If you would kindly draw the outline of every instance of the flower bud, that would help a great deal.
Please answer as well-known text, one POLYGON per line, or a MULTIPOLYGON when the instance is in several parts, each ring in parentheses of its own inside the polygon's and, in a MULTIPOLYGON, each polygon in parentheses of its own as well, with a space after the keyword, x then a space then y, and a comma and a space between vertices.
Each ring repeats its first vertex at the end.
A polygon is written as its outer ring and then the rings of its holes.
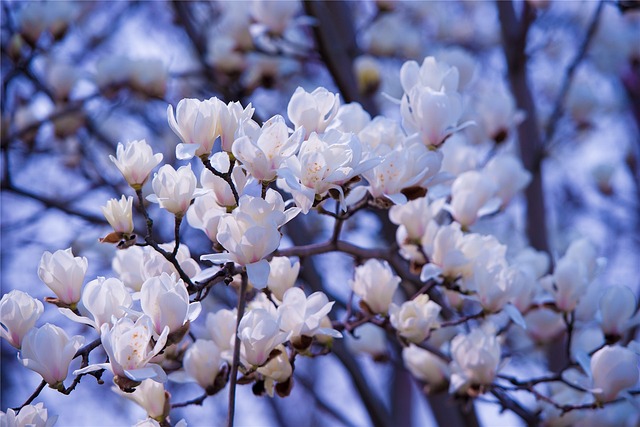
POLYGON ((401 279, 395 275, 386 261, 380 261, 376 259, 370 259, 361 266, 355 268, 355 279, 350 282, 353 292, 361 298, 373 313, 386 314, 389 309, 393 296, 399 284, 401 279))
POLYGON ((442 359, 428 351, 421 348, 411 343, 408 347, 404 348, 402 352, 403 361, 408 370, 418 379, 427 383, 431 391, 437 391, 447 382, 450 374, 449 366, 442 359))
POLYGON ((274 257, 269 262, 270 268, 267 286, 274 296, 281 302, 286 291, 294 286, 300 269, 300 261, 295 261, 292 265, 290 259, 287 257, 274 257))
POLYGON ((171 333, 177 332, 181 328, 188 322, 195 320, 201 311, 201 306, 199 302, 189 303, 189 295, 183 281, 172 274, 163 273, 159 276, 150 278, 145 281, 141 288, 140 295, 140 301, 143 312, 151 318, 154 325, 154 329, 157 334, 161 334, 165 327, 168 327, 171 333))
POLYGON ((76 303, 80 300, 82 287, 84 278, 88 265, 86 257, 74 257, 71 248, 64 250, 59 250, 52 254, 47 251, 43 254, 38 269, 38 275, 43 282, 55 293, 61 303, 71 305, 76 303))
POLYGON ((631 326, 631 319, 636 311, 636 301, 635 294, 627 286, 614 286, 607 289, 600 300, 601 328, 605 335, 610 336, 617 337, 621 336, 628 327, 631 326))
POLYGON ((19 290, 13 290, 4 295, 0 301, 0 321, 2 325, 0 328, 0 337, 4 338, 15 348, 20 349, 23 338, 34 325, 44 310, 43 304, 26 293, 19 290))
POLYGON ((130 234, 134 231, 132 212, 133 197, 130 196, 126 198, 123 194, 120 200, 114 199, 110 199, 105 206, 102 207, 102 211, 105 217, 116 233, 121 233, 130 234))
POLYGON ((67 376, 70 363, 78 349, 84 344, 85 338, 82 336, 74 336, 70 338, 63 329, 54 325, 47 323, 41 327, 31 329, 23 339, 21 350, 18 357, 22 364, 26 367, 40 374, 45 381, 52 387, 56 387, 63 383, 67 376))
POLYGON ((196 190, 196 178, 191 169, 191 165, 189 164, 176 170, 170 165, 163 165, 154 176, 152 183, 154 194, 148 196, 147 200, 158 204, 163 208, 177 216, 182 217, 187 211, 193 198, 203 194, 201 191, 196 190))
POLYGON ((598 401, 603 402, 607 402, 613 400, 618 396, 620 392, 635 385, 638 381, 639 377, 637 355, 632 351, 626 348, 618 346, 606 346, 599 350, 592 356, 590 365, 593 379, 593 393, 598 401))
POLYGON ((56 422, 58 417, 57 415, 51 416, 48 415, 48 410, 44 407, 44 403, 41 402, 34 405, 29 404, 22 407, 18 413, 11 408, 7 409, 6 414, 0 411, 0 426, 5 427, 19 427, 23 426, 44 427, 52 427, 56 422))
POLYGON ((430 332, 430 330, 438 325, 437 318, 441 309, 439 305, 429 299, 428 295, 422 294, 412 300, 404 302, 400 307, 391 303, 390 310, 390 319, 391 323, 402 336, 413 342, 421 342, 426 339, 430 332))
POLYGON ((158 420, 164 420, 169 414, 170 409, 169 402, 169 394, 165 389, 164 384, 148 379, 143 381, 137 386, 133 392, 128 393, 123 391, 117 387, 112 387, 112 390, 118 394, 136 403, 144 409, 149 417, 158 420))
POLYGON ((476 328, 466 335, 461 334, 455 337, 451 343, 451 350, 453 361, 451 365, 452 372, 451 381, 451 390, 464 392, 470 386, 482 386, 491 384, 496 375, 501 358, 501 348, 496 336, 492 332, 484 330, 480 328, 476 328))
POLYGON ((196 381, 203 389, 207 390, 213 387, 216 381, 216 378, 220 370, 221 361, 220 350, 213 341, 208 340, 198 339, 186 351, 183 361, 185 373, 196 381))
POLYGON ((147 180, 152 170, 159 164, 163 157, 161 153, 154 154, 151 148, 144 139, 127 142, 125 147, 120 143, 117 144, 116 157, 109 155, 110 159, 120 171, 127 182, 133 189, 140 189, 147 180))

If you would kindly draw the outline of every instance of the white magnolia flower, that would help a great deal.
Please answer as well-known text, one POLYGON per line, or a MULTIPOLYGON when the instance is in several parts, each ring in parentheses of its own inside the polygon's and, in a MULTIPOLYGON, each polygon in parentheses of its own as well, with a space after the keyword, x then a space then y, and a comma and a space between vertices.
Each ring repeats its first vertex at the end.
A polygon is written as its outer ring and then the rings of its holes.
POLYGON ((71 248, 64 250, 59 250, 52 254, 47 251, 43 254, 38 267, 38 276, 56 295, 60 302, 71 305, 76 303, 80 300, 82 287, 85 274, 89 263, 85 257, 74 257, 71 248))
POLYGON ((428 87, 420 86, 415 86, 401 99, 402 124, 409 135, 417 133, 424 144, 430 147, 436 147, 440 145, 453 133, 467 126, 470 123, 459 124, 463 111, 461 96, 456 92, 447 93, 442 91, 436 91, 428 87))
POLYGON ((393 296, 401 280, 391 269, 387 262, 374 259, 369 259, 362 265, 355 268, 355 279, 349 282, 354 293, 362 299, 373 313, 386 314, 389 309, 393 296))
POLYGON ((154 176, 152 184, 153 188, 155 194, 149 195, 146 199, 154 203, 159 203, 161 207, 177 216, 182 217, 187 211, 193 198, 204 194, 204 190, 196 189, 196 178, 191 169, 191 165, 188 164, 176 170, 170 165, 164 165, 160 169, 154 176))
POLYGON ((230 102, 226 105, 222 105, 219 112, 220 116, 219 120, 220 130, 221 146, 222 150, 228 153, 232 153, 232 146, 235 140, 240 136, 247 135, 251 137, 256 135, 260 128, 258 124, 250 118, 253 116, 254 110, 250 104, 245 108, 238 102, 230 102))
POLYGON ((374 153, 382 158, 381 163, 362 173, 369 184, 368 189, 371 195, 375 198, 384 196, 396 204, 402 204, 407 202, 407 198, 401 191, 413 187, 424 187, 427 181, 439 171, 443 155, 437 151, 432 151, 415 139, 407 139, 405 143, 397 145, 393 150, 382 144, 374 153))
POLYGON ((539 309, 531 310, 525 315, 526 331, 529 336, 533 339, 535 343, 543 344, 549 342, 565 331, 566 327, 561 314, 546 308, 541 308, 539 309))
POLYGON ((425 340, 428 336, 431 330, 439 325, 438 318, 441 308, 439 305, 429 299, 428 295, 422 294, 412 300, 406 301, 400 306, 392 303, 389 308, 390 320, 394 328, 404 337, 410 341, 419 343, 425 340))
POLYGON ((593 381, 593 387, 592 391, 598 401, 603 402, 607 402, 615 399, 622 391, 634 386, 639 381, 638 362, 638 357, 633 351, 623 347, 617 346, 606 346, 593 354, 590 365, 593 381))
POLYGON ((400 248, 400 253, 404 258, 415 262, 422 266, 426 261, 421 246, 423 240, 428 241, 432 241, 440 228, 434 219, 434 215, 439 209, 438 204, 431 204, 426 196, 410 201, 403 205, 394 205, 389 211, 389 218, 392 223, 399 225, 396 234, 396 241, 400 248))
POLYGON ((521 162, 515 157, 511 155, 503 154, 492 158, 487 164, 483 170, 483 174, 490 179, 496 184, 496 190, 495 195, 500 198, 502 207, 506 206, 513 197, 527 186, 531 180, 531 173, 524 169, 521 162))
POLYGON ((300 270, 300 262, 296 261, 292 264, 290 259, 287 257, 273 257, 269 262, 270 269, 269 273, 269 277, 267 281, 267 286, 274 296, 281 302, 286 291, 294 286, 300 270))
MULTIPOLYGON (((215 175, 207 169, 203 169, 201 173, 200 178, 203 189, 210 190, 214 197, 217 204, 224 207, 235 207, 237 202, 233 193, 227 181, 220 177, 215 175)), ((252 183, 259 184, 256 180, 252 179, 250 175, 247 175, 240 165, 235 165, 231 173, 231 178, 237 191, 240 196, 244 194, 252 194, 252 183)), ((214 153, 211 159, 211 163, 214 168, 220 172, 225 173, 229 170, 230 166, 229 156, 226 152, 214 153)))
POLYGON ((214 97, 210 99, 201 101, 196 99, 184 98, 177 105, 175 117, 172 104, 168 106, 167 111, 168 121, 169 125, 174 132, 183 142, 176 147, 176 157, 182 160, 189 159, 195 156, 199 157, 204 156, 208 157, 212 150, 215 141, 220 134, 219 115, 220 108, 224 108, 224 103, 214 97))
POLYGON ((249 5, 249 12, 251 16, 257 23, 258 29, 252 29, 252 32, 267 32, 272 35, 282 35, 300 9, 300 2, 296 1, 283 0, 277 1, 253 0, 249 5))
POLYGON ((249 278, 253 285, 262 288, 267 284, 269 272, 269 263, 263 258, 279 247, 281 235, 278 229, 298 214, 300 209, 294 208, 285 209, 285 205, 281 195, 273 190, 269 190, 266 195, 266 199, 245 195, 241 197, 237 208, 230 214, 221 219, 216 239, 229 253, 205 255, 200 259, 216 262, 235 262, 246 267, 249 278))
POLYGON ((257 368, 257 372, 264 376, 265 390, 270 397, 273 397, 275 384, 276 382, 281 383, 287 381, 293 373, 293 368, 289 359, 288 355, 284 346, 282 345, 275 348, 281 352, 263 366, 257 368))
POLYGON ((67 377, 69 366, 75 354, 84 343, 85 337, 77 335, 70 338, 63 329, 54 325, 48 323, 39 328, 32 328, 24 337, 18 357, 21 363, 26 367, 40 374, 47 383, 54 388, 61 384, 67 377))
POLYGON ((488 85, 484 86, 480 85, 476 91, 480 94, 478 104, 475 109, 479 120, 479 126, 487 137, 491 140, 497 143, 501 143, 505 141, 516 127, 524 120, 525 116, 523 111, 518 110, 514 99, 510 91, 503 86, 488 85))
POLYGON ((215 194, 212 192, 208 192, 200 197, 196 198, 188 211, 186 216, 188 222, 191 227, 202 230, 212 242, 216 242, 216 236, 220 220, 226 213, 226 208, 218 204, 215 194))
MULTIPOLYGON (((146 246, 143 251, 142 258, 142 267, 144 280, 162 275, 162 273, 179 275, 175 266, 159 253, 150 247, 146 246)), ((199 265, 191 256, 190 251, 187 245, 182 243, 179 247, 176 258, 180 266, 187 276, 193 278, 202 271, 199 265)), ((175 246, 175 241, 158 245, 167 252, 172 252, 175 246)), ((140 287, 143 286, 141 282, 140 287)))
POLYGON ((497 186, 489 177, 482 173, 477 171, 468 171, 458 176, 454 182, 451 191, 452 200, 449 210, 455 220, 465 227, 467 227, 475 223, 479 217, 494 212, 500 207, 501 199, 496 196, 497 186))
POLYGON ((452 93, 458 91, 459 77, 459 72, 457 68, 449 66, 446 62, 437 61, 435 57, 430 56, 425 58, 420 66, 416 61, 408 61, 403 64, 400 71, 400 78, 403 90, 407 94, 415 87, 427 87, 435 91, 443 91, 448 93, 452 93))
POLYGON ((456 278, 463 272, 469 261, 461 250, 463 239, 463 234, 460 228, 460 224, 454 222, 448 225, 429 229, 422 239, 422 248, 429 258, 430 263, 425 265, 422 269, 420 279, 426 281, 432 278, 440 275, 450 278, 456 278))
POLYGON ((231 364, 233 350, 235 343, 235 338, 237 318, 237 308, 232 310, 226 309, 221 309, 213 313, 208 313, 206 320, 206 328, 211 338, 218 348, 223 358, 231 364))
POLYGON ((161 153, 154 154, 152 149, 144 139, 127 142, 126 147, 119 143, 116 152, 116 157, 109 155, 110 159, 120 171, 129 185, 135 189, 140 189, 147 180, 152 170, 162 161, 163 157, 161 153))
POLYGON ((269 313, 265 310, 261 309, 252 309, 241 318, 237 333, 241 343, 241 356, 243 363, 248 366, 261 366, 267 361, 270 354, 277 346, 287 341, 289 334, 280 330, 277 320, 269 313))
POLYGON ((90 372, 101 369, 107 369, 114 374, 114 380, 121 389, 129 389, 145 379, 152 379, 158 382, 166 382, 167 376, 163 369, 157 364, 149 363, 165 346, 169 332, 169 327, 165 327, 159 337, 155 338, 155 345, 151 346, 155 335, 152 319, 144 314, 135 321, 127 317, 118 319, 112 327, 104 323, 101 328, 101 341, 104 349, 109 358, 109 362, 105 363, 90 365, 85 368, 74 371, 74 375, 90 372))
POLYGON ((142 311, 152 320, 155 332, 160 335, 164 329, 168 327, 171 333, 179 330, 185 323, 194 321, 199 315, 201 310, 201 306, 199 302, 190 303, 188 294, 185 283, 174 274, 170 275, 163 273, 159 276, 150 278, 145 281, 140 290, 140 299, 142 311))
POLYGON ((278 321, 281 330, 290 333, 290 340, 298 339, 303 336, 312 337, 318 334, 328 335, 334 337, 343 337, 337 330, 324 328, 321 325, 322 320, 330 311, 335 302, 329 302, 327 296, 321 292, 316 292, 307 297, 302 289, 293 287, 286 291, 283 297, 282 303, 278 308, 278 321))
POLYGON ((326 130, 335 129, 345 133, 352 133, 357 134, 361 131, 366 128, 371 121, 371 116, 362 106, 362 105, 356 102, 353 102, 348 104, 344 104, 339 107, 337 115, 326 130))
POLYGON ((48 410, 44 407, 44 403, 40 402, 34 405, 29 404, 21 408, 17 414, 13 409, 9 408, 6 413, 0 412, 0 426, 5 427, 52 427, 56 422, 58 418, 57 414, 49 417, 48 410))
POLYGON ((125 309, 130 309, 134 303, 131 295, 122 282, 116 278, 109 278, 99 277, 87 283, 83 291, 82 297, 78 308, 82 316, 79 316, 71 310, 67 308, 60 308, 61 313, 71 320, 89 325, 95 328, 99 331, 104 323, 112 326, 112 319, 117 319, 123 317, 126 313, 125 309))
POLYGON ((633 318, 636 311, 636 298, 634 292, 629 288, 625 286, 612 286, 607 289, 600 299, 599 303, 601 319, 601 328, 605 335, 614 336, 621 336, 628 328, 634 324, 637 320, 633 318))
POLYGON ((304 128, 299 128, 290 136, 283 116, 276 115, 263 124, 259 137, 255 141, 247 136, 243 136, 234 141, 232 149, 233 155, 242 162, 243 167, 257 180, 269 182, 275 179, 278 171, 285 160, 296 153, 304 136, 304 128))
POLYGON ((344 133, 337 130, 331 130, 323 134, 312 133, 307 140, 302 143, 298 154, 287 159, 286 166, 279 172, 279 176, 284 178, 278 181, 278 185, 292 194, 297 206, 301 208, 303 213, 308 213, 317 197, 323 197, 332 189, 339 193, 341 207, 345 210, 344 194, 342 186, 358 175, 373 167, 380 162, 379 158, 364 159, 362 151, 362 144, 354 134, 344 133))
POLYGON ((133 392, 124 392, 118 387, 112 387, 113 391, 121 396, 126 398, 134 402, 144 409, 149 417, 155 419, 164 419, 169 414, 169 394, 162 383, 148 379, 143 381, 137 386, 133 392))
POLYGON ((102 207, 102 211, 105 217, 115 232, 130 234, 132 233, 134 229, 132 212, 133 200, 133 196, 126 197, 123 195, 120 200, 114 199, 110 199, 105 206, 102 207))
POLYGON ((306 130, 306 137, 310 136, 312 132, 321 133, 325 131, 327 127, 335 117, 340 106, 339 94, 333 94, 323 87, 319 87, 310 93, 299 87, 298 87, 290 99, 287 109, 287 113, 290 120, 294 125, 296 130, 302 127, 306 130))
POLYGON ((402 356, 404 363, 407 368, 415 377, 424 382, 432 389, 438 389, 447 383, 450 372, 449 365, 440 358, 432 353, 413 344, 408 345, 410 346, 404 348, 402 352, 402 356))
POLYGON ((569 312, 574 310, 578 304, 579 300, 586 294, 589 283, 583 266, 565 256, 559 260, 555 267, 553 275, 542 279, 541 284, 552 294, 559 309, 565 312, 569 312))
POLYGON ((138 246, 132 246, 125 249, 116 251, 112 261, 112 267, 114 271, 125 285, 129 288, 135 291, 139 291, 142 284, 147 278, 145 273, 144 262, 145 248, 138 246))
POLYGON ((15 349, 20 349, 24 337, 27 333, 35 324, 44 310, 43 304, 39 300, 35 299, 25 292, 18 290, 13 290, 1 297, 0 304, 0 337, 5 338, 15 349))
POLYGON ((450 391, 464 391, 469 386, 478 386, 491 384, 497 373, 501 358, 501 348, 497 338, 493 332, 486 331, 482 328, 476 328, 466 335, 459 334, 451 341, 451 352, 453 360, 451 364, 452 373, 450 391))
POLYGON ((220 350, 213 341, 201 339, 197 339, 194 343, 190 345, 185 354, 183 360, 183 365, 184 371, 179 371, 170 375, 171 379, 179 382, 194 381, 201 387, 206 390, 213 387, 221 367, 222 360, 220 350))

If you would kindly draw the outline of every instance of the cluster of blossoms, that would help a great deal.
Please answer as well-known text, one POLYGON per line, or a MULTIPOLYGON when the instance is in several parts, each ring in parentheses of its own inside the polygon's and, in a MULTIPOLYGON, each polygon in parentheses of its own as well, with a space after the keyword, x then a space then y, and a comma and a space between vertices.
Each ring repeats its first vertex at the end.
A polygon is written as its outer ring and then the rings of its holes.
MULTIPOLYGON (((148 228, 143 242, 134 234, 133 197, 109 200, 102 211, 114 230, 102 241, 119 244, 112 266, 118 277, 99 277, 84 284, 88 260, 74 256, 70 249, 44 253, 37 274, 56 296, 49 299, 68 319, 94 327, 100 343, 82 348, 84 336, 69 337, 61 328, 51 324, 35 327, 44 305, 23 292, 11 291, 0 302, 4 338, 17 349, 23 365, 40 374, 48 385, 63 392, 73 358, 83 355, 83 362, 72 374, 98 377, 106 370, 113 373, 114 389, 144 407, 153 422, 167 422, 170 411, 167 381, 194 381, 210 396, 220 391, 241 372, 243 383, 253 383, 256 393, 285 396, 290 392, 296 356, 314 357, 331 351, 331 339, 343 337, 341 332, 364 332, 364 325, 397 334, 406 367, 432 391, 447 390, 459 396, 475 396, 502 385, 509 378, 499 373, 508 362, 502 354, 505 339, 528 339, 537 343, 547 342, 559 333, 600 332, 573 342, 571 369, 544 395, 563 405, 613 402, 638 382, 637 356, 619 340, 639 320, 632 292, 626 286, 602 290, 596 285, 599 261, 596 248, 585 239, 574 242, 548 275, 551 262, 546 254, 526 247, 514 255, 496 236, 483 234, 474 228, 482 216, 502 212, 532 178, 509 150, 501 151, 484 164, 455 165, 470 147, 453 139, 475 123, 463 120, 465 93, 458 68, 428 56, 421 65, 410 60, 401 68, 400 122, 383 116, 372 118, 357 104, 342 104, 339 97, 322 87, 310 92, 298 87, 288 103, 287 119, 276 114, 261 125, 253 119, 253 107, 216 99, 185 99, 167 109, 169 126, 181 141, 175 151, 178 160, 200 159, 199 182, 190 162, 176 169, 167 163, 150 175, 163 159, 143 140, 119 144, 113 162, 134 192, 148 228), (366 261, 356 267, 350 285, 361 309, 349 306, 344 321, 331 321, 328 316, 334 304, 323 292, 306 293, 296 284, 301 264, 277 252, 305 256, 305 247, 281 249, 282 227, 313 210, 325 213, 335 203, 334 219, 341 222, 364 207, 388 208, 389 220, 398 226, 396 240, 402 260, 346 245, 344 251, 366 261), (152 224, 145 201, 154 203, 175 217, 175 242, 159 244, 152 239, 152 224), (203 269, 178 237, 184 217, 191 227, 204 231, 213 251, 199 259, 213 265, 203 269), (239 307, 202 314, 203 300, 215 284, 223 282, 238 290, 239 307), (88 353, 101 344, 109 362, 89 364, 88 353), (199 338, 187 333, 198 318, 205 318, 207 335, 199 338), (400 292, 402 281, 420 285, 411 292, 400 292), (152 193, 143 197, 145 182, 151 181, 152 193), (564 387, 578 388, 568 398, 564 387)), ((488 139, 496 141, 498 132, 514 127, 521 119, 514 111, 499 125, 483 124, 488 139)), ((35 405, 4 417, 41 416, 43 409, 35 405)), ((281 32, 266 14, 258 22, 273 32, 281 32)), ((340 248, 339 233, 324 252, 340 248)), ((564 417, 550 408, 548 418, 564 417)))

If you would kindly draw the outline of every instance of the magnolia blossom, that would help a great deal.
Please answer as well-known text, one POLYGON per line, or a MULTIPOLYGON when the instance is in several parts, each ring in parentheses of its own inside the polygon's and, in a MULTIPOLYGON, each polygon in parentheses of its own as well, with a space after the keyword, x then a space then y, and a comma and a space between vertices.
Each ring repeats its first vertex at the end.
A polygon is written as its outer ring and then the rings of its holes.
POLYGON ((209 192, 195 199, 192 206, 187 212, 187 221, 191 227, 202 230, 211 241, 215 242, 220 220, 226 213, 226 208, 218 204, 216 196, 213 192, 209 192))
POLYGON ((464 392, 468 386, 479 386, 491 384, 498 370, 501 358, 501 349, 497 338, 493 332, 486 331, 482 328, 476 328, 466 335, 458 335, 451 341, 451 352, 453 360, 451 364, 452 374, 450 391, 460 391, 464 392))
POLYGON ((381 163, 362 173, 369 184, 368 190, 374 198, 383 196, 398 204, 406 203, 407 198, 401 191, 413 187, 423 187, 428 179, 432 177, 439 171, 442 159, 442 153, 435 151, 430 151, 417 140, 408 139, 404 144, 398 145, 394 150, 382 144, 374 153, 382 158, 381 163))
POLYGON ((255 110, 250 104, 245 108, 238 102, 230 102, 226 105, 221 105, 219 113, 220 115, 219 119, 221 146, 222 150, 228 153, 232 153, 232 145, 237 138, 243 135, 253 136, 259 131, 259 127, 257 123, 251 119, 255 110))
POLYGON ((287 113, 290 120, 294 125, 296 129, 303 127, 306 131, 306 137, 310 136, 312 132, 321 133, 325 131, 327 127, 337 114, 340 103, 339 95, 331 93, 325 87, 320 87, 309 93, 299 86, 290 99, 287 109, 287 113))
POLYGON ((218 262, 225 262, 232 261, 246 267, 249 278, 255 286, 262 288, 267 284, 269 272, 269 263, 263 258, 279 247, 281 235, 278 229, 298 214, 300 209, 294 208, 285 209, 285 205, 279 193, 269 189, 266 195, 266 199, 245 195, 240 198, 239 205, 231 214, 221 218, 219 229, 215 239, 230 253, 205 255, 200 259, 218 262))
POLYGON ((74 257, 71 248, 64 250, 59 250, 52 254, 47 251, 42 255, 38 269, 38 276, 56 295, 59 301, 65 304, 71 305, 77 303, 80 299, 84 277, 89 263, 85 257, 74 257))
POLYGON ((330 311, 335 302, 329 302, 326 295, 321 292, 316 292, 307 297, 302 289, 293 287, 286 291, 283 297, 282 303, 278 308, 278 321, 281 330, 290 333, 290 338, 292 341, 304 337, 312 337, 318 334, 328 335, 334 337, 343 337, 337 330, 324 328, 321 325, 322 320, 330 311))
POLYGON ((500 207, 501 199, 496 196, 497 187, 495 183, 483 174, 477 171, 468 171, 458 176, 454 182, 451 189, 452 197, 451 205, 449 209, 454 219, 462 225, 466 227, 475 223, 479 217, 494 212, 500 207))
POLYGON ((400 248, 400 253, 404 258, 412 261, 420 265, 426 262, 422 249, 420 248, 422 240, 433 240, 433 237, 424 237, 427 236, 435 236, 439 228, 438 224, 434 221, 434 215, 439 209, 439 204, 431 204, 426 196, 410 201, 403 205, 394 205, 389 211, 389 218, 392 223, 399 225, 396 234, 396 241, 400 248))
POLYGON ((218 348, 221 353, 222 357, 230 363, 232 359, 232 354, 235 343, 235 339, 237 316, 237 309, 234 308, 233 310, 221 309, 213 313, 208 313, 206 320, 206 328, 211 338, 218 348))
POLYGON ((636 298, 634 293, 627 286, 614 286, 607 289, 600 299, 599 303, 601 319, 601 328, 605 335, 614 336, 621 336, 626 329, 633 325, 637 321, 633 317, 636 311, 636 298))
POLYGON ((521 163, 515 156, 503 154, 492 158, 487 164, 483 170, 483 174, 493 181, 496 185, 496 190, 495 195, 500 198, 502 207, 506 206, 516 193, 522 190, 528 185, 531 180, 531 173, 524 169, 521 163))
POLYGON ((360 297, 366 303, 368 308, 374 313, 386 314, 389 309, 393 296, 401 280, 397 275, 395 275, 386 261, 381 261, 373 258, 366 261, 363 265, 356 267, 354 280, 350 281, 350 285, 354 293, 360 297))
POLYGON ((525 315, 526 330, 528 335, 533 339, 535 343, 539 343, 543 344, 549 342, 563 332, 566 328, 562 315, 550 309, 544 308, 532 310, 525 315))
POLYGON ((283 116, 276 115, 264 123, 259 137, 254 141, 247 136, 242 136, 235 141, 232 148, 233 155, 242 162, 243 166, 252 176, 261 181, 271 182, 276 178, 277 172, 285 160, 296 153, 304 136, 304 128, 299 128, 290 136, 283 116))
POLYGON ((43 304, 26 293, 19 290, 13 290, 1 297, 0 304, 0 337, 4 338, 15 348, 20 349, 24 337, 27 333, 35 324, 44 310, 43 304))
POLYGON ((132 212, 133 198, 132 196, 126 197, 123 195, 120 200, 114 199, 110 199, 104 207, 102 207, 102 211, 105 217, 114 230, 116 232, 120 233, 131 234, 134 229, 132 212))
POLYGON ((201 310, 201 306, 199 302, 190 303, 188 294, 185 283, 173 274, 162 273, 160 276, 150 278, 145 281, 140 290, 140 299, 142 310, 152 320, 155 332, 160 335, 165 328, 169 328, 170 332, 177 332, 185 323, 195 321, 201 310))
POLYGON ((275 382, 282 383, 288 380, 293 373, 293 368, 290 361, 284 346, 281 345, 275 348, 281 352, 265 364, 257 369, 257 372, 263 375, 265 384, 264 384, 267 394, 273 398, 275 382))
POLYGON ((11 408, 8 408, 6 414, 0 411, 0 426, 5 427, 20 427, 24 426, 43 427, 52 427, 56 422, 58 418, 57 414, 49 417, 48 410, 44 407, 44 403, 41 402, 34 405, 29 404, 22 407, 18 413, 11 408))
POLYGON ((428 87, 420 86, 415 86, 402 97, 401 104, 402 123, 408 134, 418 133, 423 143, 428 146, 435 147, 440 145, 453 133, 467 126, 469 123, 458 124, 462 116, 463 109, 461 96, 456 92, 448 93, 441 91, 436 91, 428 87))
POLYGON ((296 261, 292 264, 290 259, 287 257, 273 257, 269 262, 270 270, 267 282, 267 286, 274 296, 280 301, 282 301, 284 295, 287 290, 293 287, 298 277, 298 274, 300 270, 300 262, 296 261))
POLYGON ((48 323, 39 328, 32 328, 24 337, 18 357, 21 363, 26 367, 40 374, 44 380, 52 387, 59 387, 67 377, 69 366, 75 354, 84 343, 85 337, 77 335, 70 338, 64 330, 57 326, 48 323))
POLYGON ((240 339, 241 345, 241 356, 243 364, 253 366, 261 366, 267 361, 270 354, 278 345, 283 343, 288 339, 289 334, 280 330, 277 320, 265 310, 261 309, 253 309, 244 315, 239 324, 237 334, 240 339))
POLYGON ((541 284, 555 297, 556 306, 561 310, 565 312, 569 312, 575 309, 580 299, 586 294, 587 288, 589 283, 584 269, 580 264, 573 261, 565 256, 557 262, 553 275, 542 279, 541 284))
POLYGON ((133 401, 145 410, 150 418, 164 420, 169 414, 170 409, 169 404, 169 394, 165 389, 164 384, 148 379, 143 381, 137 386, 133 392, 124 392, 118 387, 112 387, 113 391, 121 396, 133 401))
POLYGON ((116 152, 116 157, 109 156, 111 160, 120 171, 129 185, 135 189, 140 189, 147 180, 152 170, 162 161, 163 157, 161 153, 154 154, 151 147, 147 143, 145 139, 127 142, 126 147, 119 143, 116 152))
POLYGON ((457 278, 468 264, 469 260, 465 256, 461 249, 463 241, 463 235, 459 224, 455 222, 445 226, 437 227, 431 227, 421 240, 422 248, 429 258, 430 262, 424 266, 421 272, 420 279, 425 282, 430 279, 440 275, 450 278, 457 278))
POLYGON ((437 91, 442 91, 450 93, 458 91, 459 77, 459 72, 457 68, 449 66, 446 62, 437 61, 435 57, 431 56, 425 58, 420 66, 416 61, 406 61, 402 66, 400 72, 400 79, 402 87, 405 93, 409 93, 414 87, 427 87, 437 91))
POLYGON ((253 0, 249 6, 249 12, 251 16, 258 24, 254 24, 259 28, 251 28, 252 32, 267 32, 273 35, 282 35, 289 24, 300 9, 300 3, 297 1, 271 1, 253 0))
POLYGON ((441 388, 448 380, 450 373, 449 365, 436 355, 413 344, 408 345, 410 346, 404 348, 402 352, 402 357, 405 365, 410 372, 417 378, 426 383, 432 390, 441 388))
POLYGON ((167 377, 163 369, 157 364, 149 363, 151 359, 159 353, 165 346, 169 332, 169 326, 165 327, 160 336, 155 339, 155 345, 152 346, 154 334, 153 320, 144 314, 135 321, 127 317, 119 318, 111 328, 109 324, 103 324, 101 328, 101 341, 104 349, 109 358, 109 362, 91 365, 79 370, 74 371, 74 375, 90 372, 101 369, 107 369, 114 374, 114 380, 121 389, 125 390, 135 387, 137 383, 149 378, 159 382, 165 382, 167 377))
POLYGON ((82 297, 78 308, 82 316, 79 316, 71 310, 67 308, 60 308, 62 314, 74 321, 89 325, 99 330, 103 324, 111 325, 112 319, 122 318, 125 314, 125 309, 130 309, 133 304, 133 298, 120 279, 99 277, 87 283, 83 291, 82 297))
POLYGON ((421 342, 426 339, 429 334, 431 329, 437 327, 439 324, 437 319, 441 309, 439 305, 429 299, 428 295, 422 294, 412 300, 406 301, 400 306, 392 303, 389 308, 390 320, 394 328, 404 337, 413 342, 421 342))
POLYGON ((177 216, 182 217, 187 211, 193 198, 204 194, 204 190, 196 189, 196 178, 191 169, 191 164, 180 167, 177 171, 170 165, 164 165, 160 169, 154 176, 152 184, 153 188, 155 194, 149 195, 146 199, 154 203, 159 203, 161 207, 177 216))
POLYGON ((298 154, 287 159, 286 166, 278 174, 284 179, 278 180, 278 185, 291 193, 298 207, 306 214, 311 208, 317 196, 324 197, 331 189, 336 190, 339 194, 342 210, 346 209, 342 185, 379 163, 379 158, 363 159, 362 144, 354 134, 341 132, 337 130, 331 130, 321 135, 312 133, 307 140, 302 143, 298 154))
POLYGON ((176 147, 176 157, 182 160, 189 159, 195 156, 208 156, 211 152, 215 141, 220 134, 219 115, 220 107, 224 108, 224 104, 214 96, 212 99, 202 101, 195 99, 182 99, 177 105, 175 117, 172 104, 168 106, 167 111, 168 121, 169 125, 174 132, 183 142, 176 147))
POLYGON ((593 381, 593 387, 592 391, 598 401, 603 402, 607 402, 615 399, 622 391, 635 385, 639 381, 638 362, 638 357, 633 351, 623 347, 617 346, 606 346, 593 354, 590 365, 593 381))
POLYGON ((187 350, 183 359, 184 377, 171 374, 170 379, 182 381, 188 380, 197 382, 199 386, 206 390, 213 387, 221 367, 221 359, 220 350, 213 341, 201 339, 197 339, 187 350))
POLYGON ((365 111, 361 104, 353 102, 348 104, 344 104, 339 107, 337 115, 326 130, 335 129, 345 133, 352 133, 357 134, 361 131, 366 128, 371 121, 371 117, 369 113, 365 111))
MULTIPOLYGON (((217 204, 224 207, 235 207, 237 202, 228 182, 222 178, 215 175, 207 169, 203 169, 201 173, 200 178, 203 189, 211 191, 217 204)), ((259 183, 246 174, 241 165, 236 165, 231 172, 231 178, 239 195, 250 194, 254 195, 259 194, 259 189, 253 194, 252 189, 252 184, 255 183, 257 188, 259 183)), ((214 153, 211 159, 211 165, 217 170, 222 173, 228 172, 231 166, 229 156, 226 152, 214 153)))

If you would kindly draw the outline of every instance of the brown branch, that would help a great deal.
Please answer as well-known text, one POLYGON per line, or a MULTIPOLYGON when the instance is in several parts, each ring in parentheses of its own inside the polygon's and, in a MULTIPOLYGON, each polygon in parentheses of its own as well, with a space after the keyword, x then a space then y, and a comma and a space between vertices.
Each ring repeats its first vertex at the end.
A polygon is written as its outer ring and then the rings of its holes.
POLYGON ((236 389, 238 369, 239 368, 240 348, 241 343, 238 333, 239 324, 244 314, 246 292, 248 284, 248 278, 246 274, 242 274, 241 286, 239 292, 237 311, 237 316, 234 346, 233 357, 230 376, 228 411, 228 416, 227 427, 233 427, 234 422, 236 389))

